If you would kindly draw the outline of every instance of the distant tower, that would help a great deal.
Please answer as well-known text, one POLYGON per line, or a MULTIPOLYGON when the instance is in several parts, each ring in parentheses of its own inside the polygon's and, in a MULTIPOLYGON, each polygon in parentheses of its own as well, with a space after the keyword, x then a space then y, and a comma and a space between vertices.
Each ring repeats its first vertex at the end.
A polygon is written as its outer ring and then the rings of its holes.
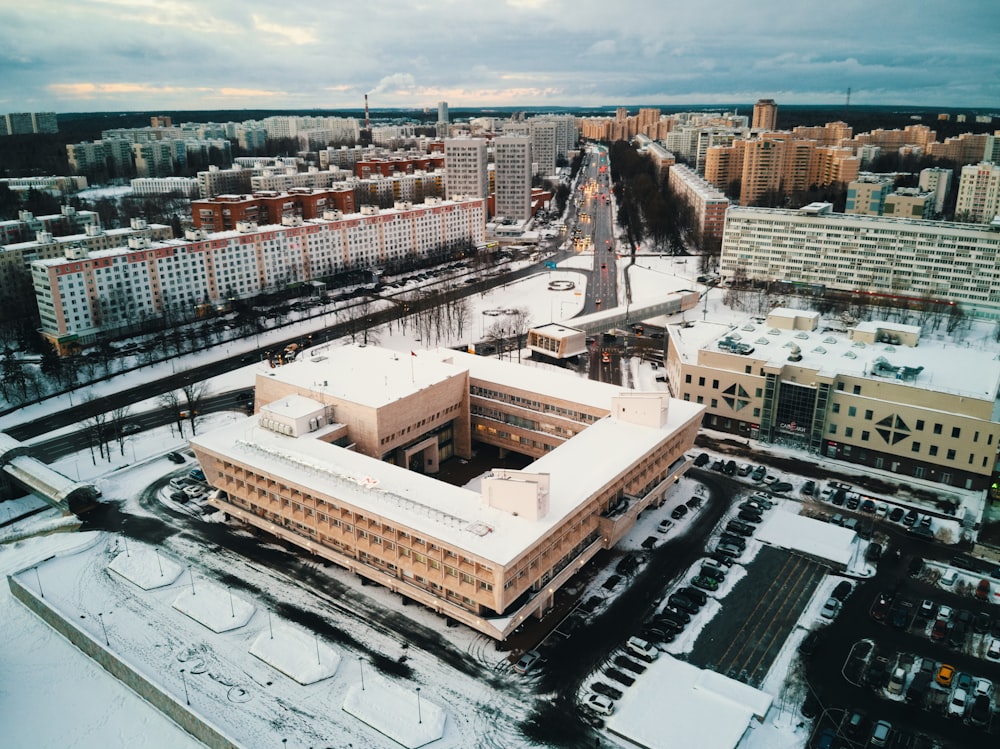
POLYGON ((438 123, 445 123, 449 122, 449 116, 448 103, 444 101, 440 101, 438 104, 438 123))
POLYGON ((761 99, 756 102, 753 109, 752 126, 753 129, 772 131, 776 129, 777 113, 777 105, 773 99, 761 99))
POLYGON ((370 130, 369 108, 368 101, 368 97, 367 92, 364 96, 365 125, 365 130, 370 130))

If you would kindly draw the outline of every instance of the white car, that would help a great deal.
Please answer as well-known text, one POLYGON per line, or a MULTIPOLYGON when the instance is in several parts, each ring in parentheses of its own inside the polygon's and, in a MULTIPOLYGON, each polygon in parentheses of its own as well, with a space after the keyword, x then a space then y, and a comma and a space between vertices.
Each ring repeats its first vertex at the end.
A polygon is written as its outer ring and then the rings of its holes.
POLYGON ((834 619, 839 612, 842 603, 837 599, 833 597, 829 597, 825 603, 820 613, 821 617, 828 619, 834 619))
POLYGON ((986 657, 992 660, 1000 660, 1000 640, 993 639, 991 642, 986 653, 986 657))
POLYGON ((659 523, 657 528, 658 532, 662 533, 666 533, 672 528, 674 524, 672 520, 668 519, 664 519, 659 523))
POLYGON ((947 715, 957 717, 963 717, 964 715, 968 700, 968 695, 965 690, 960 688, 955 690, 949 703, 947 709, 947 715))
POLYGON ((588 708, 601 715, 611 715, 614 711, 614 703, 609 697, 599 694, 591 694, 585 699, 584 703, 588 708))
POLYGON ((528 674, 533 668, 541 659, 541 655, 538 651, 530 650, 523 654, 514 666, 514 670, 520 674, 528 674))
POLYGON ((637 637, 630 637, 626 643, 626 647, 630 653, 648 661, 656 660, 659 655, 659 650, 647 641, 637 637))
POLYGON ((977 678, 974 682, 974 691, 973 696, 991 696, 993 689, 993 685, 990 680, 983 678, 977 678))
POLYGON ((205 492, 204 488, 200 486, 196 485, 191 485, 193 486, 188 486, 183 489, 184 493, 188 495, 192 499, 197 499, 201 497, 205 492))

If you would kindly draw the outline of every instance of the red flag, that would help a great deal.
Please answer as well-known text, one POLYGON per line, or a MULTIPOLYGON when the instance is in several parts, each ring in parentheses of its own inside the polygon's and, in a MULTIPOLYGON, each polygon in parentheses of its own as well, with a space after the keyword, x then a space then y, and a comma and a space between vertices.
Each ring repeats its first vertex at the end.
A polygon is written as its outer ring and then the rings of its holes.
POLYGON ((415 357, 416 355, 417 357, 416 353, 411 350, 411 356, 415 357))

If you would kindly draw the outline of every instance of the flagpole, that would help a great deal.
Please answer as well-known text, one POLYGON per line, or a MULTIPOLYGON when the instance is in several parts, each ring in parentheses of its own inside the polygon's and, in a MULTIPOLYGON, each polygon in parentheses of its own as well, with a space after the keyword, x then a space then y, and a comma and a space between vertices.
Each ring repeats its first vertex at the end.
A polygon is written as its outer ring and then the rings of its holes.
POLYGON ((413 361, 417 354, 411 351, 411 356, 410 360, 411 366, 411 384, 415 383, 414 369, 414 365, 413 361))

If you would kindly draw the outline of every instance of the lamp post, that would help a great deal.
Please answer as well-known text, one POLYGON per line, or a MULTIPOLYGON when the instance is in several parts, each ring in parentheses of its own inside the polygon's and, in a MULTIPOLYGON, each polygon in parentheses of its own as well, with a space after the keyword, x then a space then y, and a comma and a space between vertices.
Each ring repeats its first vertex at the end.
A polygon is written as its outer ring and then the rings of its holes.
POLYGON ((359 666, 361 677, 361 683, 362 691, 365 691, 364 679, 363 674, 363 657, 359 656, 358 658, 359 662, 359 666))
POLYGON ((101 624, 102 630, 105 638, 106 646, 110 647, 109 639, 106 628, 103 618, 103 613, 99 612, 98 617, 101 624))
POLYGON ((162 563, 160 557, 158 548, 154 549, 158 565, 160 576, 163 577, 162 563))
POLYGON ((270 639, 274 640, 273 639, 273 631, 270 611, 268 608, 267 612, 267 616, 269 628, 270 639))
POLYGON ((421 689, 418 685, 416 688, 417 703, 418 711, 418 723, 422 724, 421 704, 420 699, 420 693, 421 689))
POLYGON ((193 579, 193 573, 191 564, 188 564, 189 575, 192 594, 194 597, 196 594, 193 579))
POLYGON ((185 669, 181 668, 180 671, 183 686, 185 695, 185 700, 187 705, 190 706, 189 696, 186 684, 185 669))
POLYGON ((315 644, 316 650, 317 660, 317 664, 321 666, 320 649, 318 635, 314 633, 315 644))
POLYGON ((234 600, 232 591, 231 586, 227 586, 227 590, 229 594, 230 603, 231 607, 231 614, 232 618, 235 618, 234 600))
POLYGON ((36 580, 41 598, 45 598, 41 583, 37 565, 34 568, 36 576, 36 580))

